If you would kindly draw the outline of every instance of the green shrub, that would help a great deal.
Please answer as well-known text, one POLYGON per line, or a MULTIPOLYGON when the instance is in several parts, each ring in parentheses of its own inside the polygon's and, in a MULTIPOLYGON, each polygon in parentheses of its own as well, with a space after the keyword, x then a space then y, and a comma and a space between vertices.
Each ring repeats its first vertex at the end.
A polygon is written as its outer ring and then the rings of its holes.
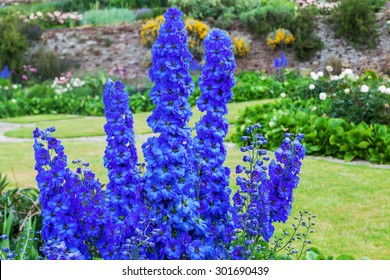
POLYGON ((86 11, 83 15, 83 25, 92 25, 96 26, 101 25, 116 25, 126 23, 128 24, 134 22, 136 19, 135 14, 131 11, 127 9, 113 8, 108 9, 100 10, 92 10, 86 11))
POLYGON ((23 56, 27 48, 27 41, 24 35, 20 33, 19 28, 19 19, 13 15, 9 15, 2 19, 0 17, 0 68, 3 69, 3 67, 7 65, 9 69, 16 72, 16 71, 20 70, 23 64, 23 56))
POLYGON ((70 69, 71 63, 68 61, 60 59, 56 52, 52 51, 47 51, 42 47, 35 52, 31 54, 28 60, 28 64, 36 67, 38 71, 37 76, 40 81, 44 81, 49 79, 53 79, 60 76, 61 74, 70 69))
POLYGON ((375 12, 379 12, 382 8, 387 2, 387 0, 369 0, 369 2, 371 6, 374 11, 375 12))
POLYGON ((264 136, 268 139, 268 149, 276 149, 283 137, 283 132, 294 133, 301 133, 305 134, 304 142, 307 154, 338 157, 350 162, 355 159, 362 159, 377 163, 390 163, 390 127, 385 125, 375 124, 369 125, 363 122, 356 125, 348 122, 340 118, 330 118, 323 115, 324 111, 320 108, 316 110, 312 110, 317 101, 312 99, 305 101, 293 101, 287 98, 279 102, 247 107, 244 112, 240 115, 236 123, 236 134, 232 136, 232 140, 237 143, 242 143, 241 138, 244 134, 247 127, 256 123, 260 123, 263 127, 264 136))
POLYGON ((301 10, 296 19, 294 32, 295 34, 295 40, 293 43, 294 54, 298 60, 308 60, 314 57, 319 50, 323 48, 324 44, 318 36, 316 32, 316 23, 315 10, 308 8, 301 10))
POLYGON ((110 0, 98 0, 100 1, 92 0, 60 0, 55 2, 55 8, 64 12, 76 11, 79 12, 87 11, 87 10, 95 8, 103 8, 108 6, 110 0))
POLYGON ((232 26, 233 22, 237 17, 236 15, 229 11, 228 11, 221 14, 216 21, 215 24, 218 28, 225 29, 223 30, 230 29, 232 26))
POLYGON ((244 26, 252 33, 258 35, 265 35, 279 28, 285 28, 291 30, 294 24, 295 18, 295 7, 293 3, 285 0, 277 0, 275 1, 265 2, 265 5, 261 5, 254 9, 246 12, 241 13, 239 17, 244 26))
POLYGON ((211 0, 207 1, 201 0, 168 0, 168 5, 172 7, 175 6, 182 11, 187 15, 196 19, 203 20, 207 20, 211 18, 217 19, 221 13, 222 5, 221 0, 211 0))
POLYGON ((368 48, 376 48, 379 40, 379 35, 376 28, 376 17, 368 0, 354 1, 356 0, 341 0, 340 4, 332 11, 330 18, 330 23, 332 24, 337 36, 343 37, 355 47, 359 49, 368 48))

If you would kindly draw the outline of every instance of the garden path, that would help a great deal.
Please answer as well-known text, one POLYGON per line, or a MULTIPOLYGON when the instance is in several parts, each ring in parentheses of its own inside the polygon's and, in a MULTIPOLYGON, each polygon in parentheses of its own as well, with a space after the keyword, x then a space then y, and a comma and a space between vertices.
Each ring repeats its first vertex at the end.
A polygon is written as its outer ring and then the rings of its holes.
MULTIPOLYGON (((34 124, 19 124, 3 122, 0 122, 0 143, 11 143, 32 142, 32 138, 18 138, 5 136, 5 132, 13 130, 23 127, 34 127, 34 124)), ((369 162, 361 160, 357 160, 350 162, 346 162, 340 159, 333 158, 329 157, 307 156, 309 158, 323 159, 323 160, 340 163, 356 165, 362 165, 379 168, 386 169, 390 169, 390 165, 383 165, 373 164, 369 162)), ((89 137, 66 138, 67 141, 81 141, 100 142, 104 142, 107 138, 104 136, 93 136, 89 137)), ((158 135, 153 133, 151 134, 144 134, 136 135, 136 141, 145 142, 150 137, 158 135)), ((231 142, 225 142, 226 148, 230 149, 234 148, 235 144, 231 142)))

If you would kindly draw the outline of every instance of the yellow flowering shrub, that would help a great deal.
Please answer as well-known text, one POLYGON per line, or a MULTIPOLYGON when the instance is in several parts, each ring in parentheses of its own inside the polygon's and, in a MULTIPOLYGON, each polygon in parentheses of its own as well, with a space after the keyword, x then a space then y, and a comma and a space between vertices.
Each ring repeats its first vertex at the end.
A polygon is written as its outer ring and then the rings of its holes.
POLYGON ((190 51, 193 55, 199 59, 202 58, 203 54, 203 50, 202 43, 204 39, 209 31, 209 27, 204 23, 198 20, 192 19, 187 19, 185 22, 186 29, 188 38, 188 42, 190 51))
POLYGON ((160 15, 153 19, 147 21, 142 25, 140 33, 141 41, 142 45, 143 45, 150 48, 153 44, 157 38, 160 27, 160 25, 164 23, 165 19, 162 15, 160 15))
POLYGON ((296 39, 294 37, 289 30, 281 28, 280 28, 275 31, 270 33, 267 37, 267 45, 271 47, 273 49, 276 47, 281 47, 289 45, 296 39))
POLYGON ((247 56, 250 50, 250 48, 249 44, 244 38, 240 37, 235 37, 232 39, 233 47, 233 52, 235 57, 238 58, 242 58, 247 56))
MULTIPOLYGON (((203 56, 203 51, 202 44, 203 40, 206 36, 209 31, 209 27, 204 23, 200 21, 192 19, 187 19, 185 22, 188 39, 189 48, 191 52, 195 57, 200 58, 203 56)), ((159 16, 155 18, 150 20, 149 20, 142 25, 140 33, 141 43, 145 46, 150 48, 153 44, 157 38, 160 27, 160 25, 164 23, 164 16, 159 16)))

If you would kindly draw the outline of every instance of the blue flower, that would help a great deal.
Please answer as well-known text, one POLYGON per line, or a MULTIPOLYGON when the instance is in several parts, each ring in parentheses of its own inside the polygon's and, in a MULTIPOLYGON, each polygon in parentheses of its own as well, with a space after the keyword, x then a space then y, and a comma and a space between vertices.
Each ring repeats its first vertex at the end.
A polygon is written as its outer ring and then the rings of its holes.
POLYGON ((6 79, 11 75, 12 71, 9 71, 8 65, 7 67, 6 65, 0 73, 0 78, 6 79))
POLYGON ((190 62, 192 57, 189 51, 184 23, 181 19, 182 13, 174 8, 170 8, 165 14, 165 23, 160 29, 159 37, 152 48, 152 66, 149 71, 149 77, 155 84, 149 95, 156 107, 146 121, 155 133, 159 133, 159 137, 152 137, 142 146, 146 162, 145 187, 144 191, 145 205, 150 209, 149 218, 153 220, 150 224, 152 229, 165 233, 151 239, 154 244, 153 252, 160 252, 153 256, 163 259, 177 259, 185 256, 185 248, 180 247, 176 237, 191 234, 195 227, 195 217, 198 211, 195 201, 195 182, 194 157, 192 149, 191 129, 187 124, 192 114, 188 99, 194 88, 194 84, 188 72, 190 62))

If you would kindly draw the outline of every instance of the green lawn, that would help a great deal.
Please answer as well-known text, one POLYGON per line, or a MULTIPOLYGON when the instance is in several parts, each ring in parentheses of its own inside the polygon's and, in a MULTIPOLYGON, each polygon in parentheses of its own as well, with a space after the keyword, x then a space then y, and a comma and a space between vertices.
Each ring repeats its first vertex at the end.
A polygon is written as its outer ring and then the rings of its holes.
MULTIPOLYGON (((32 116, 4 119, 0 121, 25 124, 31 123, 43 129, 52 126, 56 126, 56 136, 60 138, 68 138, 105 135, 103 128, 105 121, 105 117, 85 117, 70 115, 43 115, 39 116, 32 116)), ((228 104, 228 108, 229 112, 227 116, 229 123, 233 124, 238 116, 240 110, 244 109, 246 106, 264 103, 272 101, 273 100, 260 100, 258 101, 254 101, 228 104)), ((151 129, 147 126, 146 119, 150 114, 150 112, 134 114, 134 126, 136 134, 145 134, 152 133, 151 129)), ((32 138, 32 127, 23 127, 21 128, 6 132, 5 135, 9 137, 24 138, 32 138)), ((196 109, 198 108, 193 108, 193 115, 189 123, 191 127, 195 127, 195 122, 197 122, 203 114, 196 109)), ((229 137, 233 132, 232 130, 229 137)))

